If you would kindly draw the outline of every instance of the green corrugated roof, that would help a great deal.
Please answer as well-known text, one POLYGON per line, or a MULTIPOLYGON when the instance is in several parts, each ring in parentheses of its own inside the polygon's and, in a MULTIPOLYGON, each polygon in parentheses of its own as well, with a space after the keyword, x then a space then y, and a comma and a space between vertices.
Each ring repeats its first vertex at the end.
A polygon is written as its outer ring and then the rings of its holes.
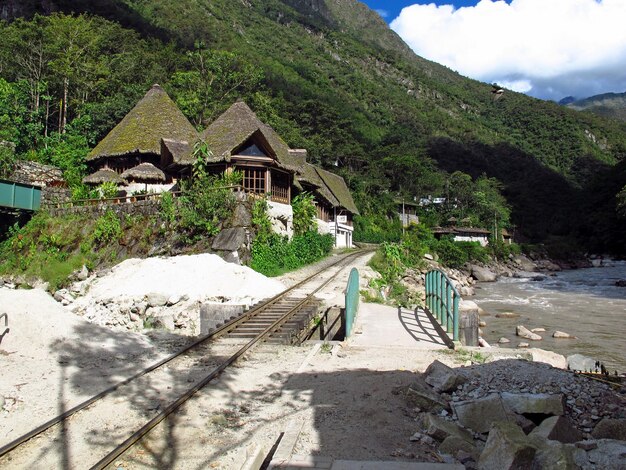
POLYGON ((354 202, 350 192, 343 178, 340 176, 322 169, 315 167, 315 168, 321 179, 338 201, 339 205, 354 214, 359 214, 358 210, 354 202))
POLYGON ((154 85, 129 113, 125 116, 89 154, 87 160, 94 160, 106 157, 114 157, 134 153, 159 155, 161 151, 161 139, 165 138, 179 141, 194 142, 198 139, 198 133, 164 90, 158 85, 154 85))
POLYGON ((206 143, 213 155, 209 161, 214 162, 230 161, 232 153, 256 133, 266 142, 274 153, 280 166, 292 171, 299 171, 296 159, 290 154, 288 146, 272 128, 260 121, 252 110, 242 101, 238 101, 214 121, 205 131, 201 133, 201 137, 206 143))

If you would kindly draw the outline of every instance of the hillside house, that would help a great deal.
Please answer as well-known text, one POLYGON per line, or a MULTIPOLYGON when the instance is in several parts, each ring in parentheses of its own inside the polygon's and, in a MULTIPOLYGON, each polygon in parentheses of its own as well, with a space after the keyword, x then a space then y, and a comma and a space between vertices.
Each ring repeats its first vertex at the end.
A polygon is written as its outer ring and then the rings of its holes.
MULTIPOLYGON (((102 170, 110 170, 120 175, 142 164, 148 164, 160 171, 162 156, 165 151, 176 152, 189 151, 190 145, 198 140, 198 133, 169 96, 159 85, 155 84, 137 104, 98 144, 87 156, 87 163, 93 174, 86 177, 85 182, 102 182, 101 178, 89 178, 102 170)), ((121 183, 120 188, 130 194, 141 191, 162 192, 170 189, 180 177, 180 173, 165 171, 162 177, 140 181, 121 183)), ((160 174, 153 170, 142 173, 154 176, 160 174)), ((115 182, 116 178, 110 180, 115 182)))
POLYGON ((491 232, 488 230, 480 228, 466 227, 437 227, 433 229, 433 233, 437 239, 446 236, 452 236, 454 241, 459 241, 478 242, 483 247, 488 245, 491 232))
POLYGON ((259 120, 255 113, 241 100, 235 103, 199 134, 161 87, 155 84, 146 95, 110 133, 100 142, 88 156, 88 164, 93 173, 87 179, 105 173, 119 175, 120 189, 135 191, 143 189, 159 192, 171 189, 179 180, 191 177, 194 145, 201 139, 211 152, 206 164, 208 172, 214 174, 237 171, 243 174, 242 188, 248 195, 268 197, 269 213, 275 232, 291 236, 293 216, 291 198, 303 191, 310 191, 314 196, 318 212, 318 225, 321 232, 334 234, 337 247, 352 247, 353 217, 358 211, 343 178, 306 162, 306 150, 292 150, 271 127, 259 120), (160 178, 133 185, 123 177, 131 174, 151 174, 160 178), (147 164, 153 167, 151 172, 141 171, 147 164))

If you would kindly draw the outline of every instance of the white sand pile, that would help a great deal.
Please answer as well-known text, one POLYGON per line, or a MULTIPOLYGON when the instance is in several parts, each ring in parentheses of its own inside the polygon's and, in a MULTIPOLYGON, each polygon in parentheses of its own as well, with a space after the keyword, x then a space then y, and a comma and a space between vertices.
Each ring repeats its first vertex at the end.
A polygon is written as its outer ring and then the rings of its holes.
POLYGON ((200 304, 222 304, 250 306, 262 300, 273 296, 285 289, 282 283, 268 278, 246 267, 228 263, 215 254, 201 254, 166 258, 129 259, 114 267, 102 277, 93 276, 71 287, 71 294, 62 296, 71 310, 91 322, 104 326, 139 331, 145 328, 157 327, 188 334, 199 334, 201 326, 200 304))
POLYGON ((91 282, 85 299, 93 301, 123 298, 138 300, 151 293, 159 293, 168 298, 175 296, 186 297, 192 301, 222 298, 231 303, 249 303, 275 295, 285 289, 284 285, 277 281, 268 278, 247 267, 227 263, 217 255, 206 254, 165 258, 129 259, 116 266, 106 275, 91 282))

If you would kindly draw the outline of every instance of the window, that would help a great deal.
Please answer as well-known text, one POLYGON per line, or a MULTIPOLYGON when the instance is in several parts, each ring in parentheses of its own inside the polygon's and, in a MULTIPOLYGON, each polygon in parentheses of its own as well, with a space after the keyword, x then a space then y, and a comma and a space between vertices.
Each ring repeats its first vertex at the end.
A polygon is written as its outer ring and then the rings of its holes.
POLYGON ((243 186, 245 191, 252 193, 263 194, 267 192, 266 187, 266 169, 262 168, 244 168, 240 169, 238 168, 239 171, 243 171, 243 186))

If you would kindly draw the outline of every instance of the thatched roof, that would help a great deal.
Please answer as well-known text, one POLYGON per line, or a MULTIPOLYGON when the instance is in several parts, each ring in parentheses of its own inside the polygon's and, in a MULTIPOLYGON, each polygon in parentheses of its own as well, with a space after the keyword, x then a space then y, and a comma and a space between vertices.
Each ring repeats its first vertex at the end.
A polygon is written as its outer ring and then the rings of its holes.
POLYGON ((179 141, 165 138, 161 140, 161 167, 166 168, 171 165, 179 163, 179 162, 191 159, 191 154, 193 150, 192 145, 187 141, 179 141))
POLYGON ((160 155, 161 151, 161 139, 166 138, 181 141, 194 142, 198 137, 197 132, 191 124, 163 89, 158 85, 154 85, 148 92, 137 104, 109 133, 89 154, 87 158, 88 161, 108 157, 113 157, 136 153, 160 155))
POLYGON ((151 163, 142 163, 123 172, 121 176, 125 179, 130 181, 130 180, 138 182, 162 182, 166 181, 166 177, 163 171, 162 171, 151 163))
POLYGON ((82 182, 86 184, 101 184, 107 182, 112 182, 118 184, 125 184, 126 182, 120 175, 113 170, 106 168, 98 170, 94 173, 83 178, 82 182))
POLYGON ((338 205, 346 209, 353 214, 359 214, 358 210, 354 202, 350 192, 343 178, 340 176, 317 167, 316 170, 321 179, 338 201, 338 205))
POLYGON ((233 154, 251 138, 255 138, 271 153, 271 157, 275 158, 280 167, 293 171, 298 171, 297 163, 289 151, 289 147, 273 129, 260 121, 252 110, 243 101, 238 101, 214 121, 205 131, 201 133, 201 137, 206 143, 213 155, 209 162, 229 162, 233 154))

